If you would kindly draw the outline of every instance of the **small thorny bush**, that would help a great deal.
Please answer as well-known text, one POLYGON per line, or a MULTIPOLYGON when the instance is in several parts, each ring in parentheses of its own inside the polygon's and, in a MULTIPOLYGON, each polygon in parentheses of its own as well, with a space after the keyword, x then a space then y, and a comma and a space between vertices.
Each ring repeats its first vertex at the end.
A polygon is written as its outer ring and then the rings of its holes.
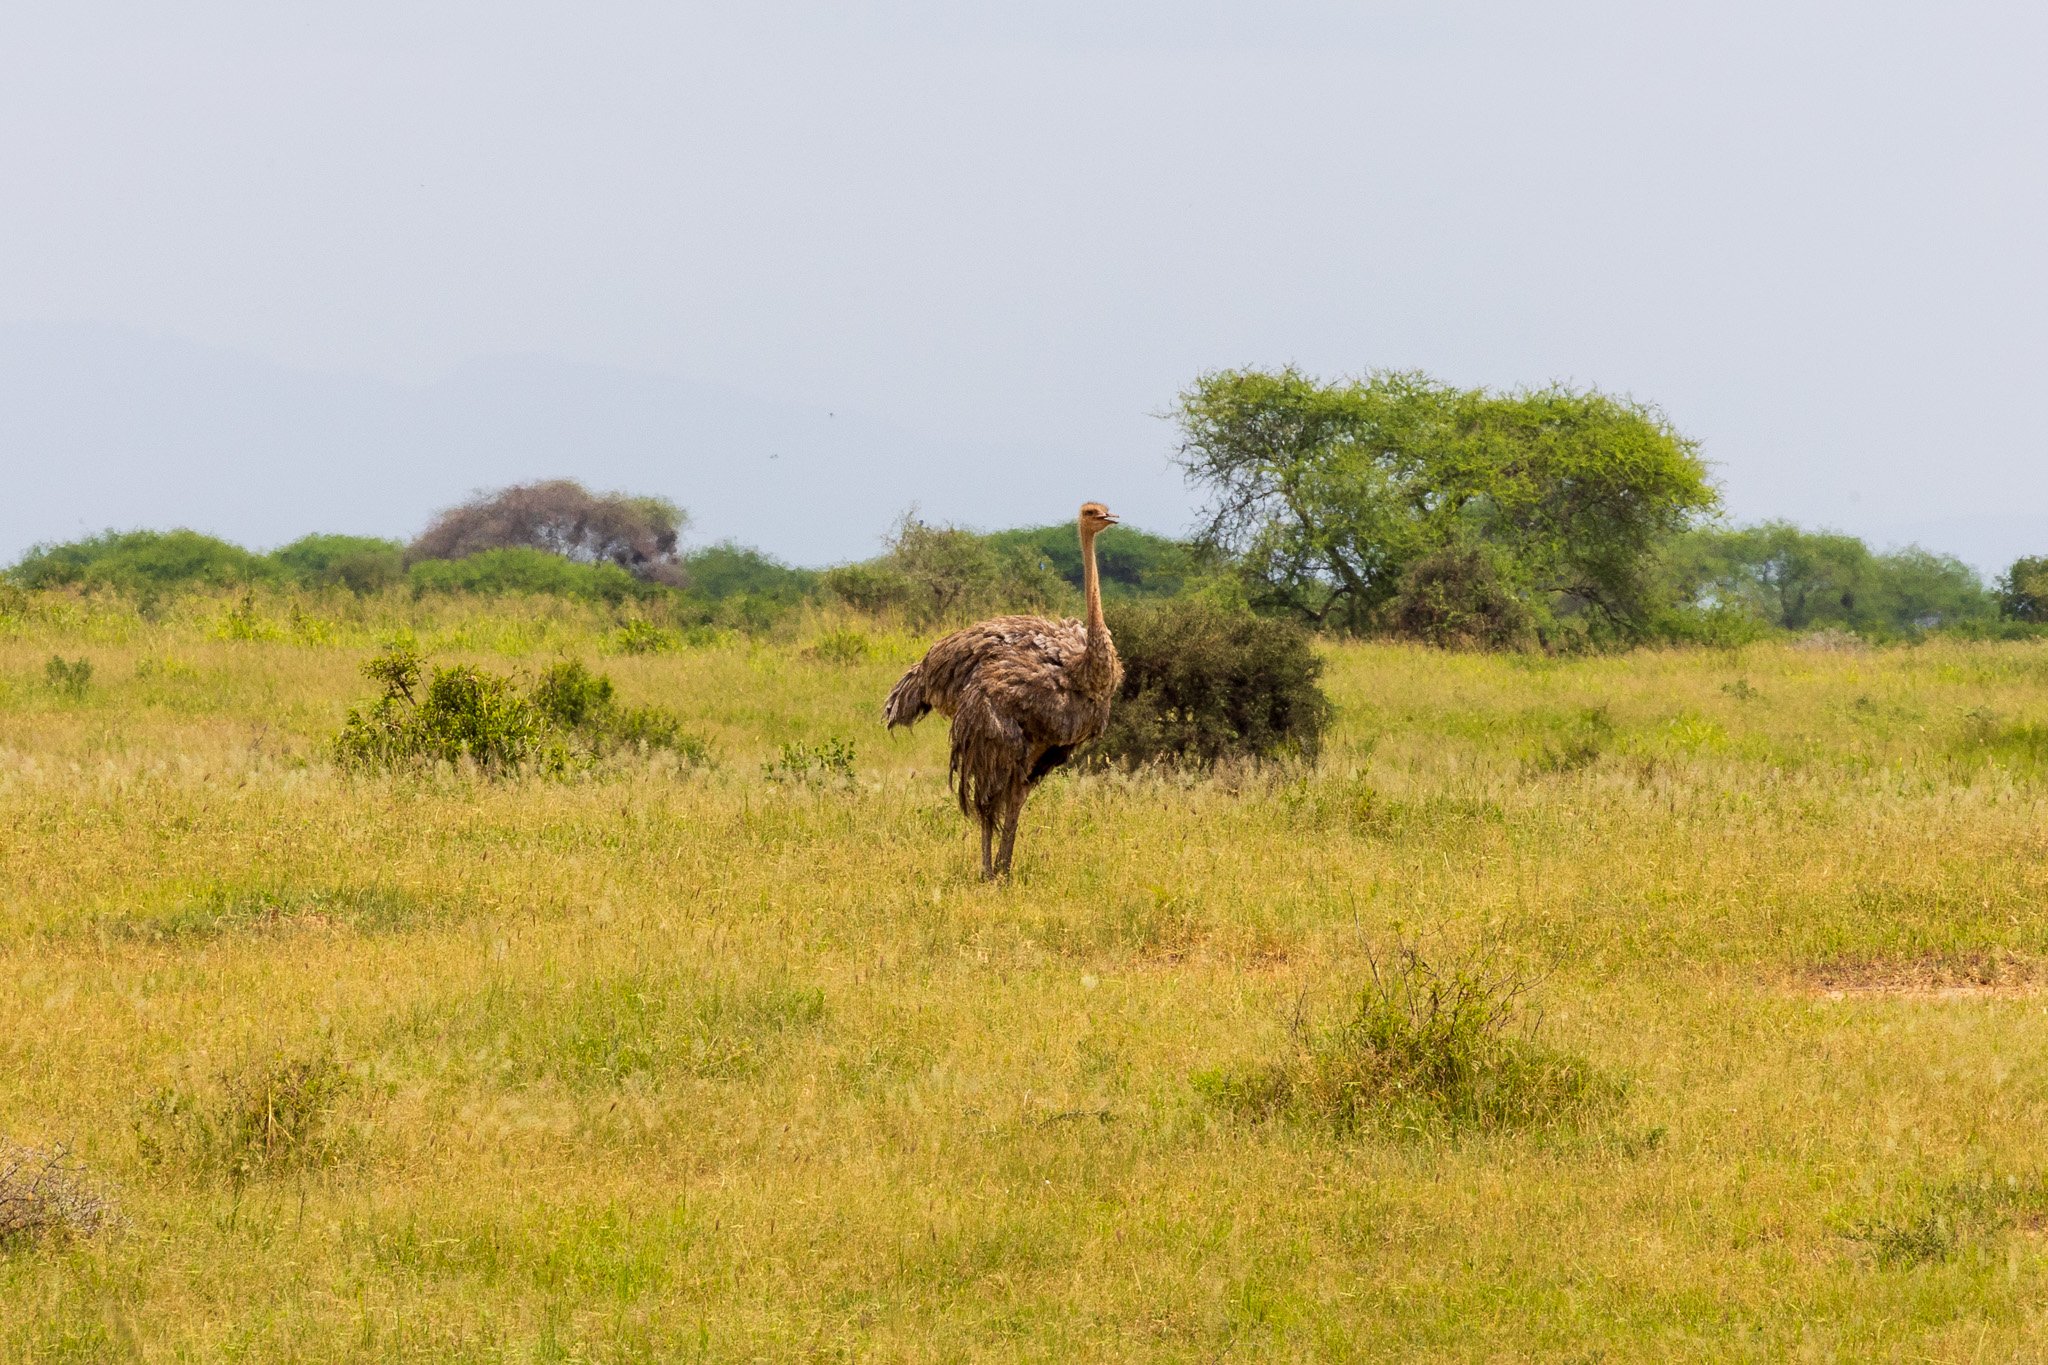
POLYGON ((434 666, 428 673, 423 656, 412 645, 400 642, 363 665, 366 676, 383 685, 383 695, 366 707, 351 708, 333 747, 336 761, 349 769, 384 769, 469 763, 489 775, 527 770, 556 774, 623 750, 667 750, 692 763, 708 757, 704 742, 685 731, 681 718, 664 708, 627 706, 618 700, 611 679, 572 659, 557 663, 528 683, 469 665, 434 666))
POLYGON ((37 1242, 59 1242, 91 1236, 117 1221, 112 1202, 88 1182, 83 1171, 64 1147, 42 1148, 24 1145, 0 1136, 0 1250, 37 1242))
POLYGON ((1090 755, 1094 764, 1135 768, 1151 762, 1204 769, 1228 760, 1315 759, 1333 710, 1318 681, 1323 667, 1305 628, 1289 620, 1262 617, 1195 599, 1113 608, 1107 618, 1126 674, 1106 731, 1090 755))

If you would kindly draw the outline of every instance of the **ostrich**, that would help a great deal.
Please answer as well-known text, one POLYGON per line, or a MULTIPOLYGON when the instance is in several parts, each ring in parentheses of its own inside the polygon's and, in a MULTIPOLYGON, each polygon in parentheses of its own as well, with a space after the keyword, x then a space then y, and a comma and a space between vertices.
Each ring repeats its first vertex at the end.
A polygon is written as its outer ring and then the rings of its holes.
POLYGON ((1100 531, 1118 522, 1103 505, 1091 501, 1080 508, 1078 523, 1085 587, 1086 621, 1002 615, 942 637, 895 685, 883 706, 888 728, 911 725, 934 708, 951 718, 950 778, 963 813, 980 822, 983 878, 992 880, 1009 874, 1020 813, 1032 787, 1084 744, 1102 734, 1123 672, 1102 614, 1094 541, 1100 531), (1001 829, 1000 848, 992 848, 998 824, 1001 829))

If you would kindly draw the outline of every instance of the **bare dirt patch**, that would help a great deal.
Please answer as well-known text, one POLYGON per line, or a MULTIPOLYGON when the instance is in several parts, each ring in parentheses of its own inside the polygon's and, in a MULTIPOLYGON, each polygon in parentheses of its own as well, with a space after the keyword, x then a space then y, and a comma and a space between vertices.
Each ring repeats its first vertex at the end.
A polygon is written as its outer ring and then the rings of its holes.
POLYGON ((1802 993, 1833 999, 1877 996, 1928 999, 2015 997, 2048 994, 2048 961, 2004 951, 1975 952, 1846 958, 1807 966, 1794 972, 1793 987, 1802 993))

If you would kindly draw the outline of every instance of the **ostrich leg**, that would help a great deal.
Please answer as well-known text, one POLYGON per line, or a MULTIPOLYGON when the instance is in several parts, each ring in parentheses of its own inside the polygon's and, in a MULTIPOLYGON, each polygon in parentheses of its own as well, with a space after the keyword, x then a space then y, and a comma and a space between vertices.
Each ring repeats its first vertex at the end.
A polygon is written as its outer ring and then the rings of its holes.
POLYGON ((993 880, 996 875, 992 855, 992 843, 995 825, 994 818, 984 815, 980 820, 981 830, 981 855, 983 880, 993 880))
POLYGON ((1025 802, 1026 792, 1018 792, 1006 800, 1003 811, 1001 841, 996 863, 995 875, 1001 877, 1009 875, 1021 811, 1025 802))

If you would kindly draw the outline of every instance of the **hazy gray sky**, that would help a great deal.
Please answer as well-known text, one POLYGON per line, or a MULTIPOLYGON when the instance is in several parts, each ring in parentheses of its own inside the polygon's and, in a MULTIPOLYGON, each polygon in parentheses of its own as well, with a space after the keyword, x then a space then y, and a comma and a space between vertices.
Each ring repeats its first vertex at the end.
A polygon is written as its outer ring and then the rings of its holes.
POLYGON ((868 552, 889 511, 921 498, 927 513, 989 525, 1065 517, 1083 497, 1104 497, 1136 523, 1173 531, 1190 516, 1158 412, 1204 368, 1292 362, 1327 375, 1389 365, 1492 386, 1571 379, 1653 400, 1705 444, 1738 518, 1780 516, 1953 550, 1988 568, 2048 543, 2048 446, 2036 408, 2048 354, 2048 5, 2010 4, 1077 3, 959 4, 101 4, 72 0, 0 10, 0 462, 26 470, 0 514, 0 557, 89 526, 187 523, 269 545, 314 528, 407 532, 468 487, 504 478, 555 471, 669 494, 698 511, 700 537, 733 534, 809 563, 868 552))

